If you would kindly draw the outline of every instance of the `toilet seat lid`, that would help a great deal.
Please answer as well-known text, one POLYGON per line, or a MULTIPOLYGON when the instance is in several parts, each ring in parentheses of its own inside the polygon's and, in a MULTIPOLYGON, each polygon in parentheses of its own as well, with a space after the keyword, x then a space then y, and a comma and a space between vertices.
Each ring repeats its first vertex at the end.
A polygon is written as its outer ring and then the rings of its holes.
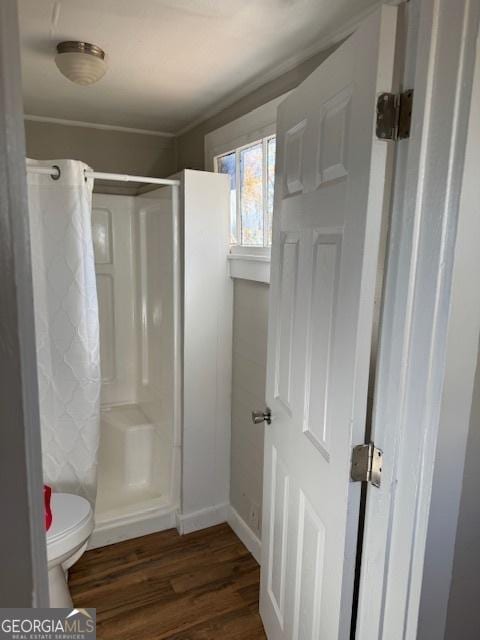
POLYGON ((51 499, 52 521, 52 525, 47 533, 47 543, 52 543, 80 528, 92 517, 92 510, 89 502, 83 497, 71 494, 59 493, 53 493, 51 499))

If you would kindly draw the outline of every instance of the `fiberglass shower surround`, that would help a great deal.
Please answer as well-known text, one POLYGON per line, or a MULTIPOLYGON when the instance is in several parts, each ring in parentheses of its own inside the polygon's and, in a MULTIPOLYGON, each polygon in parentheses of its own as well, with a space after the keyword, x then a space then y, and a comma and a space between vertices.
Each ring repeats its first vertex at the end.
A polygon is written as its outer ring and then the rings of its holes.
MULTIPOLYGON (((45 193, 62 203, 56 212, 59 222, 52 231, 58 235, 81 201, 84 206, 80 239, 89 263, 81 268, 83 278, 88 277, 88 293, 79 291, 77 303, 90 311, 84 317, 95 323, 96 341, 92 338, 79 360, 93 375, 82 377, 80 387, 87 395, 86 402, 80 402, 74 420, 67 424, 61 420, 62 402, 70 412, 69 396, 56 379, 46 377, 40 386, 49 393, 57 389, 55 413, 48 414, 50 396, 41 389, 42 429, 45 475, 55 489, 96 497, 95 530, 89 542, 91 548, 176 526, 182 533, 226 520, 229 479, 232 293, 226 258, 229 246, 229 188, 227 176, 187 170, 169 180, 98 174, 79 162, 55 161, 29 164, 29 184, 41 184, 45 193), (83 194, 86 189, 91 196, 91 180, 104 178, 159 183, 166 186, 137 196, 94 194, 92 202, 83 194), (65 202, 70 168, 76 174, 76 202, 65 202)), ((59 362, 68 360, 68 333, 75 325, 61 313, 55 322, 39 324, 39 368, 43 366, 53 342, 59 362)), ((42 243, 34 243, 34 263, 42 273, 34 282, 36 308, 51 273, 71 253, 69 243, 60 238, 48 248, 54 255, 43 264, 42 243)), ((34 224, 45 224, 45 207, 37 191, 30 191, 34 224)), ((47 299, 57 310, 63 303, 51 295, 47 299)), ((59 280, 70 274, 60 268, 59 280)))
POLYGON ((170 189, 161 189, 144 196, 130 196, 95 194, 93 198, 92 223, 100 317, 102 376, 101 439, 99 457, 99 483, 96 517, 98 527, 120 518, 127 518, 140 511, 166 509, 175 499, 176 473, 174 457, 180 443, 175 439, 174 399, 175 395, 174 377, 175 367, 174 337, 174 221, 170 189))
POLYGON ((99 483, 96 513, 96 529, 90 545, 97 546, 175 526, 183 533, 225 520, 227 513, 229 469, 229 438, 231 371, 232 284, 227 268, 229 233, 229 186, 227 176, 186 170, 179 175, 179 189, 162 188, 137 196, 94 194, 92 218, 100 315, 102 378, 101 439, 99 458, 99 483))
MULTIPOLYGON (((27 159, 28 191, 37 354, 37 363, 44 480, 56 490, 82 495, 94 505, 97 491, 97 464, 100 434, 100 400, 101 390, 100 367, 99 321, 91 218, 92 212, 92 194, 94 178, 101 179, 105 177, 128 181, 130 176, 94 173, 90 167, 78 161, 70 160, 38 161, 27 159)), ((159 182, 175 185, 174 181, 141 178, 137 181, 159 182)))

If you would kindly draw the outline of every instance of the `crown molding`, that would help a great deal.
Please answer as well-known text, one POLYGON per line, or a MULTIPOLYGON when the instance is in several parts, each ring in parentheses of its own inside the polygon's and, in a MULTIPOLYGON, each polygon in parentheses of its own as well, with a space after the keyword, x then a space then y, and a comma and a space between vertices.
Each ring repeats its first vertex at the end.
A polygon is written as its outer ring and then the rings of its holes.
MULTIPOLYGON (((173 133, 151 130, 57 118, 44 116, 24 115, 26 120, 72 126, 139 134, 169 138, 176 138, 185 134, 204 122, 220 113, 264 85, 279 78, 321 51, 326 51, 346 38, 357 28, 359 24, 382 4, 382 0, 377 0, 371 6, 343 24, 339 29, 333 31, 310 46, 303 49, 264 73, 258 75, 238 89, 228 94, 225 98, 218 101, 212 106, 203 111, 200 115, 188 124, 173 133)), ((386 4, 401 4, 407 0, 386 0, 386 4)))
MULTIPOLYGON (((207 120, 233 105, 238 101, 266 84, 280 77, 315 55, 328 49, 348 37, 360 24, 364 20, 382 4, 382 0, 377 0, 374 4, 345 23, 338 29, 333 31, 310 46, 303 49, 266 72, 258 75, 239 89, 232 92, 226 97, 204 112, 190 123, 176 132, 177 137, 181 136, 188 132, 207 120)), ((406 1, 404 0, 390 0, 395 3, 406 1)))
POLYGON ((177 134, 174 133, 143 129, 112 125, 64 119, 52 117, 31 115, 32 114, 25 114, 24 119, 28 121, 41 122, 70 126, 96 129, 100 130, 115 131, 119 132, 137 134, 161 137, 170 138, 175 138, 177 134))

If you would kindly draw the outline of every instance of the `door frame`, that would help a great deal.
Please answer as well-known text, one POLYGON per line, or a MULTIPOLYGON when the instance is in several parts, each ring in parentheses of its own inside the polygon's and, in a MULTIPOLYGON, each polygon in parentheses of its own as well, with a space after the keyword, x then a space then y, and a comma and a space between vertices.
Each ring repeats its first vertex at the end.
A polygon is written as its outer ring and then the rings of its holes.
MULTIPOLYGON (((406 5, 408 29, 403 87, 415 89, 411 139, 397 143, 395 181, 393 189, 389 250, 382 316, 373 419, 373 435, 376 445, 385 450, 382 489, 369 488, 366 507, 356 639, 438 639, 444 637, 462 482, 480 326, 480 293, 471 268, 479 270, 478 225, 471 203, 460 202, 480 4, 479 0, 412 0, 406 5)), ((474 179, 466 173, 466 190, 474 179)))
MULTIPOLYGON (((468 264, 479 264, 472 247, 473 215, 459 206, 479 7, 479 0, 410 0, 408 6, 411 49, 408 53, 404 85, 414 86, 415 96, 411 141, 398 144, 391 238, 385 292, 375 414, 375 437, 389 443, 392 453, 384 469, 383 489, 368 491, 357 638, 415 638, 417 629, 434 623, 436 638, 443 637, 445 619, 437 612, 446 610, 449 585, 438 585, 438 571, 451 576, 455 530, 451 519, 458 511, 467 423, 465 410, 458 411, 453 427, 448 416, 470 404, 480 316, 475 292, 476 280, 461 278, 468 264), (451 504, 446 534, 430 544, 436 520, 446 500, 451 504), (454 345, 462 345, 465 386, 459 390, 454 379, 454 345), (448 465, 445 460, 449 426, 459 440, 456 465, 448 465), (405 523, 415 512, 417 516, 399 555, 394 554, 405 523), (414 480, 413 494, 403 489, 402 480, 408 471, 414 480), (412 429, 413 410, 423 416, 422 429, 412 429), (403 565, 402 580, 392 570, 401 559, 408 561, 403 565), (459 323, 460 309, 469 301, 470 314, 459 323), (391 494, 390 489, 398 478, 402 491, 391 494), (426 300, 433 322, 425 326, 426 300), (400 628, 387 627, 395 618, 401 621, 400 628), (439 502, 436 493, 440 487, 447 491, 439 502), (433 166, 426 161, 433 153, 437 159, 433 166), (428 352, 418 350, 419 344, 428 345, 428 352), (424 393, 417 394, 419 379, 424 393), (462 245, 462 257, 454 253, 462 245)), ((4 556, 17 570, 19 596, 15 606, 48 606, 48 592, 41 492, 42 484, 39 419, 26 189, 17 12, 15 0, 0 2, 0 93, 2 120, 0 128, 0 185, 0 216, 3 268, 0 272, 0 290, 9 310, 2 313, 0 350, 5 351, 0 361, 2 383, 0 467, 8 483, 0 482, 0 501, 6 521, 15 523, 15 542, 4 556), (26 569, 20 576, 17 567, 26 569)), ((12 572, 3 571, 9 585, 0 584, 3 604, 12 596, 12 572)))
POLYGON ((48 607, 49 602, 42 488, 43 487, 34 322, 27 197, 23 111, 21 91, 19 34, 16 0, 3 0, 0 4, 0 299, 2 303, 0 319, 0 507, 2 514, 2 544, 0 580, 0 600, 3 607, 48 607))

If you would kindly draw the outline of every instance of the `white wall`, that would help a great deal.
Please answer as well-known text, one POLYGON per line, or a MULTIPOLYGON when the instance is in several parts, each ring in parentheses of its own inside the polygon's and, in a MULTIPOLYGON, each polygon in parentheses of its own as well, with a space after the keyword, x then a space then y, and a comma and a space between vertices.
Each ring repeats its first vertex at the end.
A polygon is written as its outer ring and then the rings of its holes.
MULTIPOLYGON (((251 410, 265 407, 266 360, 269 286, 263 283, 269 281, 270 264, 256 261, 250 262, 242 255, 242 260, 230 260, 230 274, 235 275, 234 284, 232 366, 232 388, 230 502, 233 509, 229 522, 256 557, 260 556, 259 546, 263 489, 263 449, 264 425, 252 425, 251 410)), ((215 156, 275 133, 277 107, 286 96, 282 95, 205 135, 205 165, 208 170, 213 170, 215 156)))
POLYGON ((232 282, 228 275, 226 258, 229 238, 229 192, 228 177, 224 175, 188 170, 180 174, 182 184, 181 188, 184 247, 184 336, 183 403, 182 482, 182 513, 179 529, 184 532, 225 520, 229 486, 231 363, 232 315, 232 282))
POLYGON ((457 530, 453 571, 447 616, 445 640, 473 640, 478 637, 480 628, 480 609, 479 605, 480 583, 480 501, 479 497, 480 479, 480 349, 478 354, 469 432, 463 480, 462 495, 457 530))
MULTIPOLYGON (((445 632, 445 640, 474 640, 480 636, 480 609, 478 605, 480 592, 480 384, 480 348, 478 348, 470 414, 469 430, 467 439, 459 510, 445 632)), ((478 224, 480 212, 478 178, 478 172, 480 141, 480 122, 478 116, 480 108, 480 36, 477 36, 477 48, 464 175, 463 190, 461 202, 461 215, 470 216, 477 221, 477 233, 473 232, 474 245, 473 251, 478 257, 478 241, 480 228, 478 224)), ((462 387, 466 385, 462 377, 468 364, 463 358, 456 376, 462 387)), ((478 260, 473 265, 469 263, 466 272, 468 282, 472 273, 478 273, 478 260)), ((451 428, 454 432, 454 438, 458 439, 458 424, 452 421, 451 428)), ((473 318, 475 309, 466 308, 468 319, 473 318)), ((461 465, 463 460, 455 459, 456 464, 461 465)), ((463 335, 466 325, 462 323, 461 330, 463 335)), ((479 285, 473 285, 477 291, 479 285)), ((473 296, 469 294, 469 302, 473 296)), ((472 231, 470 226, 469 235, 472 231)))
POLYGON ((251 419, 251 411, 255 409, 263 409, 265 405, 265 393, 269 286, 264 284, 246 280, 236 279, 234 286, 233 357, 232 390, 231 473, 230 504, 258 538, 260 536, 263 483, 263 452, 264 424, 254 425, 251 419))

